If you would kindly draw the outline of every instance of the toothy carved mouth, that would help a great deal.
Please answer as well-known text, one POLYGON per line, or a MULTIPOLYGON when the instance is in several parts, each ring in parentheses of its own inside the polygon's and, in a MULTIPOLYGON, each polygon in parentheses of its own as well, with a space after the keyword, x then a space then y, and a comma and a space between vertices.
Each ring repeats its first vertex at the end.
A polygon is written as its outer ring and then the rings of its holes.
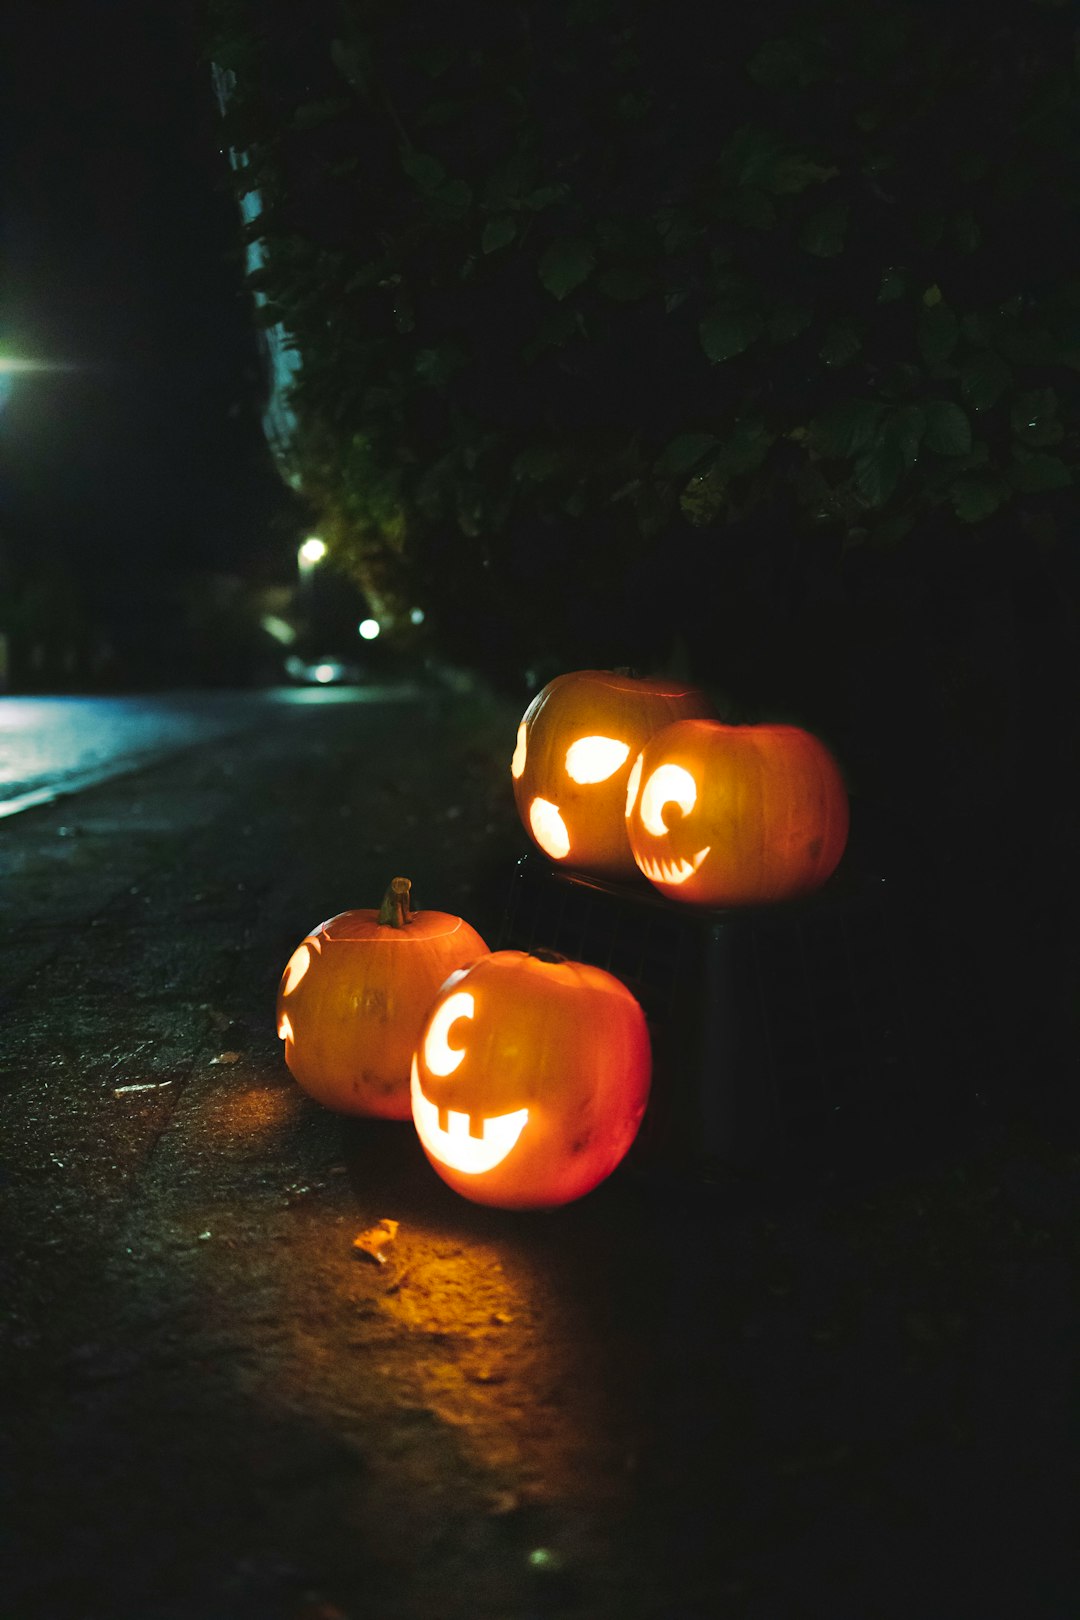
POLYGON ((445 1110, 447 1126, 440 1125, 440 1108, 422 1094, 417 1063, 414 1055, 411 1074, 411 1093, 413 1117, 418 1134, 426 1150, 440 1163, 465 1174, 482 1174, 494 1168, 505 1159, 515 1146, 528 1119, 528 1108, 479 1120, 480 1132, 475 1134, 472 1115, 464 1111, 445 1110))
POLYGON ((707 846, 687 860, 680 859, 670 860, 655 860, 643 857, 639 859, 640 869, 651 882, 680 885, 697 872, 712 846, 707 846))

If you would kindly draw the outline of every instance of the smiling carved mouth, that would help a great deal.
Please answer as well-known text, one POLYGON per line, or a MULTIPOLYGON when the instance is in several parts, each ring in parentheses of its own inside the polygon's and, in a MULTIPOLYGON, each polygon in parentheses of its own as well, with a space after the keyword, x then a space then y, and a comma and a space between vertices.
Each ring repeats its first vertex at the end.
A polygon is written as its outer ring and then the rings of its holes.
POLYGON ((697 871, 712 847, 707 845, 688 860, 679 859, 671 860, 655 860, 645 857, 639 858, 639 865, 645 876, 652 882, 676 885, 682 884, 697 871))
POLYGON ((528 1119, 528 1108, 480 1119, 479 1132, 475 1130, 472 1116, 467 1112, 448 1109, 442 1111, 424 1095, 420 1083, 417 1062, 414 1055, 411 1076, 412 1117, 424 1148, 440 1163, 465 1174, 482 1174, 494 1168, 506 1158, 516 1144, 528 1119), (445 1128, 440 1122, 440 1112, 445 1112, 447 1123, 445 1128))

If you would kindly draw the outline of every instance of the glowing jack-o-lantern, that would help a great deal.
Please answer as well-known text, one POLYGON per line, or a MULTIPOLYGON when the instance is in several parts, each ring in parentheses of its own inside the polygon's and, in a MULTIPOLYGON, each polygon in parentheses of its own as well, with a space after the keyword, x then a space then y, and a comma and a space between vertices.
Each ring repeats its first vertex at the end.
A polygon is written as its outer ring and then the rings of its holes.
POLYGON ((633 1143, 648 1099, 651 1073, 650 1043, 642 1009, 623 984, 605 971, 551 953, 508 950, 491 953, 448 980, 430 1011, 413 1060, 411 1082, 413 1117, 424 1151, 443 1180, 472 1201, 504 1208, 552 1208, 583 1196, 612 1172, 633 1143))
POLYGON ((410 880, 395 877, 379 909, 347 911, 321 924, 299 945, 286 966, 277 996, 277 1027, 289 1069, 304 1090, 327 1107, 342 1112, 402 1120, 410 1118, 410 1064, 426 1014, 449 974, 488 953, 488 946, 465 920, 447 913, 409 910, 410 880))
POLYGON ((793 898, 817 890, 836 868, 845 847, 849 821, 848 799, 839 769, 825 746, 808 732, 790 725, 729 726, 713 720, 696 719, 675 723, 652 737, 633 764, 627 790, 626 813, 629 842, 640 870, 662 892, 672 898, 708 906, 746 905, 793 898))
POLYGON ((712 713, 705 694, 676 680, 638 678, 626 673, 588 670, 558 676, 532 700, 519 726, 511 770, 518 813, 533 841, 552 860, 595 875, 617 879, 636 878, 636 870, 626 837, 624 812, 627 780, 633 760, 653 732, 679 719, 712 713))

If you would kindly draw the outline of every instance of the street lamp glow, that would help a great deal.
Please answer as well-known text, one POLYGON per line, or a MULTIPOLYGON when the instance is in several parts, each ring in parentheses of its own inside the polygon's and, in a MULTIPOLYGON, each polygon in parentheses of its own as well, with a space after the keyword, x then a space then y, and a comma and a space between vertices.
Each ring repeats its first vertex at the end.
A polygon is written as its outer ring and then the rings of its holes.
POLYGON ((302 561, 309 564, 313 564, 322 560, 327 552, 326 544, 322 539, 313 536, 306 538, 299 548, 299 555, 302 561))
POLYGON ((418 625, 424 622, 425 616, 424 610, 419 607, 415 607, 410 610, 409 618, 412 625, 418 625))
POLYGON ((374 639, 380 634, 380 626, 378 621, 372 618, 367 618, 360 622, 358 629, 359 635, 364 639, 369 641, 374 639))
POLYGON ((8 375, 59 372, 69 372, 77 369, 76 365, 71 362, 28 360, 0 353, 0 375, 8 375))

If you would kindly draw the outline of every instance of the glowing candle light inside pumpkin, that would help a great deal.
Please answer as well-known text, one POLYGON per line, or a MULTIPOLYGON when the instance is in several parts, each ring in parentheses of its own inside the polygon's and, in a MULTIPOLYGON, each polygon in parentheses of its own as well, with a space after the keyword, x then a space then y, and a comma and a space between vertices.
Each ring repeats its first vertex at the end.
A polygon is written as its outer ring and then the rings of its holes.
POLYGON ((518 726, 515 750, 511 762, 511 770, 512 776, 515 780, 520 779, 524 771, 527 757, 527 728, 524 719, 518 726))
POLYGON ((443 1077, 455 1072, 465 1056, 464 1048, 451 1047, 447 1037, 451 1026, 460 1020, 473 1018, 475 1011, 475 1000, 470 992, 457 992, 449 997, 438 1009, 425 1036, 424 1045, 424 1061, 433 1074, 443 1077))
POLYGON ((594 784, 606 781, 623 765, 629 754, 629 744, 605 736, 593 735, 577 739, 569 748, 566 757, 566 770, 572 781, 580 785, 594 784))
POLYGON ((570 841, 566 826, 558 809, 553 803, 542 798, 535 798, 529 807, 529 822, 532 833, 541 849, 553 859, 564 859, 570 851, 570 841))
POLYGON ((616 1167, 632 1143, 647 1102, 651 1064, 645 1016, 628 990, 609 973, 541 950, 530 954, 514 951, 496 953, 491 974, 478 974, 479 962, 464 970, 459 981, 443 985, 414 1054, 411 1073, 412 1113, 420 1141, 437 1172, 453 1187, 475 1201, 505 1208, 552 1207, 585 1194, 616 1167))
POLYGON ((308 946, 305 942, 299 946, 287 964, 281 988, 282 995, 287 995, 293 991, 303 978, 309 968, 312 954, 308 946))
POLYGON ((641 819, 647 830, 657 836, 663 836, 669 829, 662 813, 664 806, 669 803, 676 804, 684 816, 692 810, 697 800, 697 787, 692 775, 682 767, 671 764, 664 764, 654 771, 646 784, 641 803, 641 819))
MULTIPOLYGON (((650 775, 641 798, 640 817, 645 828, 656 837, 663 838, 669 832, 669 822, 664 813, 669 805, 674 805, 684 818, 692 811, 697 801, 698 793, 696 781, 689 771, 675 764, 664 763, 650 775)), ((708 845, 685 859, 660 859, 643 857, 640 868, 651 881, 660 881, 679 886, 697 871, 709 851, 708 845)), ((628 815, 633 807, 632 801, 628 801, 628 815)), ((641 763, 640 757, 635 766, 636 771, 641 763)))
MULTIPOLYGON (((410 1066, 436 994, 448 985, 448 979, 488 951, 484 941, 462 918, 440 912, 413 912, 408 878, 394 878, 378 908, 342 912, 306 936, 288 960, 278 992, 277 1029, 285 1044, 285 1062, 301 1086, 316 1100, 338 1111, 405 1120, 411 1116, 410 1066)), ((443 1050, 455 1057, 443 1038, 443 1050)))
POLYGON ((621 671, 579 671, 555 677, 531 702, 519 726, 511 766, 515 802, 524 827, 545 856, 598 877, 638 880, 623 813, 628 775, 636 757, 653 732, 679 719, 712 713, 704 692, 664 678, 642 678, 621 671))
POLYGON ((846 843, 849 811, 843 781, 835 760, 819 740, 801 728, 783 724, 733 726, 703 718, 690 718, 661 729, 645 744, 640 757, 640 791, 628 804, 627 831, 632 852, 643 875, 675 898, 706 906, 756 905, 796 898, 820 888, 838 864, 846 843))
MULTIPOLYGON (((528 1121, 529 1109, 516 1110, 502 1115, 476 1119, 466 1111, 446 1109, 447 1123, 444 1128, 439 1122, 439 1107, 423 1095, 415 1056, 411 1077, 411 1097, 414 1123, 424 1149, 442 1164, 462 1174, 481 1175, 493 1170, 511 1153, 528 1121)), ((428 1055, 425 1041, 425 1062, 428 1055)))

